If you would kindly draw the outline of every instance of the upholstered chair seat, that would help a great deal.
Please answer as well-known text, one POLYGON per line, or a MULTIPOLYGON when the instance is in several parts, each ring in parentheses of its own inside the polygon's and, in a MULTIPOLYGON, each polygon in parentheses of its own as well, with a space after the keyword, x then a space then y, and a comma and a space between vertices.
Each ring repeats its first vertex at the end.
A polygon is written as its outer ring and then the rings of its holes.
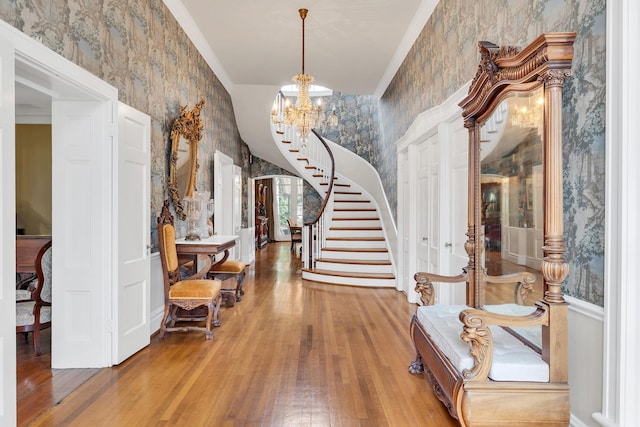
POLYGON ((225 260, 225 261, 212 267, 209 271, 209 277, 215 278, 223 281, 222 293, 226 306, 233 306, 236 301, 241 301, 241 295, 244 295, 244 290, 242 289, 248 265, 239 261, 225 260), (234 283, 230 287, 227 283, 234 283))
MULTIPOLYGON (((33 325, 35 322, 34 307, 35 309, 35 301, 26 301, 22 302, 16 302, 16 326, 22 326, 33 325)), ((51 321, 51 306, 45 306, 40 308, 40 323, 47 323, 51 321)))
POLYGON ((178 282, 171 287, 169 291, 169 299, 195 299, 208 298, 213 299, 220 293, 221 287, 221 283, 219 280, 201 279, 202 280, 195 279, 193 280, 185 280, 178 282))

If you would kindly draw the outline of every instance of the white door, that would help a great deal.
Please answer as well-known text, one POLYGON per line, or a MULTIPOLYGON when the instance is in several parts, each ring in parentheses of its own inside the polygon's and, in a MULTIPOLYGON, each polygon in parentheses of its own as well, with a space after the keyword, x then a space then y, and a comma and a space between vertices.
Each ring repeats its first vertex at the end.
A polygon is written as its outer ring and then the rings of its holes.
MULTIPOLYGON (((445 211, 449 213, 445 218, 443 215, 442 227, 446 234, 443 238, 442 253, 445 257, 442 262, 448 266, 448 272, 444 274, 456 275, 462 273, 462 268, 468 265, 468 255, 465 250, 464 246, 467 239, 466 233, 468 229, 468 131, 463 125, 463 121, 457 113, 450 121, 446 122, 444 132, 447 136, 447 143, 442 146, 445 152, 448 174, 446 182, 441 191, 448 196, 441 199, 447 204, 445 211)), ((454 304, 464 304, 466 298, 464 285, 458 286, 449 286, 449 294, 447 298, 447 303, 454 304)))
MULTIPOLYGON (((223 153, 216 151, 214 154, 214 197, 215 201, 214 212, 214 228, 217 235, 238 235, 239 233, 234 230, 234 193, 235 167, 231 158, 223 153)), ((234 248, 228 252, 230 259, 237 259, 237 248, 234 248)), ((241 178, 239 179, 240 190, 241 192, 241 178)), ((241 197, 238 202, 241 203, 241 197)))
POLYGON ((15 126, 15 104, 14 83, 15 79, 14 50, 12 44, 0 36, 0 181, 1 185, 0 202, 0 270, 1 274, 0 297, 0 426, 11 426, 16 424, 16 384, 15 309, 15 126))
POLYGON ((150 321, 150 156, 150 116, 119 102, 118 111, 118 141, 117 168, 114 174, 116 191, 114 199, 114 206, 117 211, 115 228, 117 236, 118 281, 114 300, 116 304, 114 308, 115 318, 113 348, 113 363, 118 364, 149 344, 151 332, 150 321))
POLYGON ((417 257, 418 255, 417 266, 419 272, 430 272, 438 274, 447 274, 440 271, 439 255, 440 249, 440 211, 442 207, 439 201, 440 188, 440 168, 438 140, 438 134, 433 134, 417 146, 417 195, 418 200, 417 209, 417 257))
POLYGON ((52 368, 77 368, 102 367, 111 365, 111 338, 110 333, 112 308, 111 297, 114 280, 113 274, 112 221, 112 150, 114 125, 112 102, 74 102, 53 100, 52 105, 52 185, 53 189, 52 206, 53 263, 52 312, 52 368))
POLYGON ((233 235, 239 235, 242 223, 242 168, 234 164, 232 168, 233 172, 232 193, 232 202, 233 210, 232 223, 233 235))

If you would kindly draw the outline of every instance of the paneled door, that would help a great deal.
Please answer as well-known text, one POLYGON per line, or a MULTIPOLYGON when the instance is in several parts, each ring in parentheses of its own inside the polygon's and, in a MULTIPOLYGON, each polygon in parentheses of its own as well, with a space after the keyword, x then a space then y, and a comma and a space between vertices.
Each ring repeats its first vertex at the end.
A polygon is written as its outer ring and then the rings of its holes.
POLYGON ((14 95, 15 79, 14 50, 12 44, 0 36, 0 183, 2 189, 0 195, 0 270, 1 274, 0 297, 0 426, 11 426, 16 424, 16 389, 15 304, 15 153, 15 114, 14 95))
POLYGON ((439 259, 440 253, 440 215, 441 205, 439 200, 440 194, 440 166, 438 134, 434 133, 417 146, 417 191, 416 195, 418 199, 417 208, 417 252, 418 258, 417 271, 428 271, 441 273, 439 259))
MULTIPOLYGON (((468 203, 468 131, 463 125, 459 110, 455 109, 455 113, 443 125, 443 132, 447 137, 446 151, 445 156, 447 164, 447 178, 443 190, 448 197, 443 198, 445 209, 449 213, 442 225, 446 233, 443 252, 447 258, 442 262, 447 264, 448 274, 456 275, 461 273, 463 268, 468 264, 468 255, 464 247, 467 240, 466 231, 468 227, 467 207, 468 203)), ((465 286, 448 286, 447 304, 465 304, 465 286)))
POLYGON ((112 218, 112 171, 113 121, 114 107, 111 101, 54 101, 52 103, 52 188, 53 283, 52 296, 54 307, 52 311, 52 368, 83 368, 111 366, 111 349, 112 290, 115 279, 113 275, 112 218))
POLYGON ((114 203, 117 207, 117 223, 114 228, 117 234, 118 262, 118 281, 114 301, 118 304, 114 307, 115 329, 113 347, 113 363, 118 364, 149 344, 151 332, 150 321, 150 160, 150 116, 119 102, 118 111, 118 120, 117 169, 114 175, 117 191, 114 203))

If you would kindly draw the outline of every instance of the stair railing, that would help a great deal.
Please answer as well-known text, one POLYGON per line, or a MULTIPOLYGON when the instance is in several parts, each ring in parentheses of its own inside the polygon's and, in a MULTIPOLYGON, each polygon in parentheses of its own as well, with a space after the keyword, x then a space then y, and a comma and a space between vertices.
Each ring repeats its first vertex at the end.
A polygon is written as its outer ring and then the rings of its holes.
POLYGON ((286 96, 280 91, 276 97, 272 114, 272 133, 279 149, 305 180, 311 184, 319 193, 324 195, 320 208, 312 220, 304 223, 302 236, 303 254, 303 267, 308 269, 315 268, 315 262, 326 242, 326 237, 330 221, 324 212, 332 212, 330 208, 333 204, 333 191, 335 176, 335 161, 329 145, 316 130, 312 128, 312 133, 308 136, 307 141, 303 141, 294 125, 287 123, 285 119, 286 96))

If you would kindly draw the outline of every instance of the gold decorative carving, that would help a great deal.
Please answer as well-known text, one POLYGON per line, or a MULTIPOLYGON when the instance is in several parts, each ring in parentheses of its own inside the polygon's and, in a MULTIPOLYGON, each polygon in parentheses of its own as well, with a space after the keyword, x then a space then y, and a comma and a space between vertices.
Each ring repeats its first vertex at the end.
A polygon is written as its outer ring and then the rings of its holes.
POLYGON ((188 110, 186 105, 180 107, 180 115, 173 123, 170 134, 171 144, 171 151, 168 184, 168 192, 178 218, 184 220, 186 216, 182 202, 183 198, 193 196, 193 192, 196 191, 196 174, 199 167, 197 158, 198 144, 201 139, 204 126, 200 118, 201 111, 205 103, 203 98, 192 110, 188 110))

